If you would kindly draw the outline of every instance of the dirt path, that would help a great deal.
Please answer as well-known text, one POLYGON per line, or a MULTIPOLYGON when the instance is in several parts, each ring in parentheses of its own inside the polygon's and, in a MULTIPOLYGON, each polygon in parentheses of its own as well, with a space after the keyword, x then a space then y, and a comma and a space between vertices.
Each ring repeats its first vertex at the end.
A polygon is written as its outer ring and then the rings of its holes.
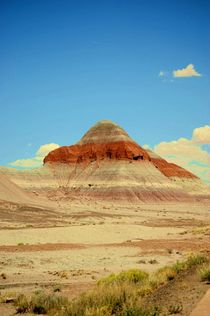
MULTIPOLYGON (((210 285, 205 283, 201 282, 198 274, 195 269, 191 269, 193 270, 183 272, 174 279, 175 280, 170 281, 167 285, 163 286, 157 290, 154 294, 146 299, 145 303, 152 306, 159 306, 165 312, 167 316, 176 314, 183 316, 189 316, 192 311, 200 300, 204 295, 209 288, 210 290, 210 285)), ((203 314, 198 316, 204 316, 203 314)))
POLYGON ((191 312, 190 316, 201 316, 199 315, 205 316, 209 316, 210 308, 210 290, 208 290, 204 296, 199 302, 196 306, 192 313, 191 312))

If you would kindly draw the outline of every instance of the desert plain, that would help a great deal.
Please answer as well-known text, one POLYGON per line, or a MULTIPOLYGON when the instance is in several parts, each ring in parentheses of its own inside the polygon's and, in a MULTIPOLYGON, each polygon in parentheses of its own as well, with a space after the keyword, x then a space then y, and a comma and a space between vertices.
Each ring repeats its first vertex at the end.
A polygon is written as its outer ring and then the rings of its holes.
MULTIPOLYGON (((43 288, 49 291, 57 285, 62 286, 62 293, 69 297, 73 297, 90 288, 102 277, 114 272, 136 268, 151 271, 183 259, 190 253, 201 251, 210 251, 210 205, 189 205, 184 203, 174 204, 127 205, 107 203, 97 203, 74 201, 60 203, 59 207, 52 201, 50 210, 34 207, 18 206, 14 204, 8 205, 1 203, 0 261, 1 281, 1 294, 16 293, 32 293, 43 288)), ((11 314, 3 303, 0 309, 2 315, 14 315, 14 310, 11 306, 11 314)))

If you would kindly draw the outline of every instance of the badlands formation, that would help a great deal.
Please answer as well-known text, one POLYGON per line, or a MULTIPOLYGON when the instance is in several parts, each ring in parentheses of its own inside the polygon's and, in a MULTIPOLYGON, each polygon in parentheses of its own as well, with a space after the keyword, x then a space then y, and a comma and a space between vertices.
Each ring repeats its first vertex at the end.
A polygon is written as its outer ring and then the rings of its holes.
MULTIPOLYGON (((61 147, 51 152, 44 158, 43 166, 37 169, 22 171, 10 168, 0 167, 0 279, 1 295, 5 295, 9 292, 30 294, 37 290, 52 291, 55 285, 60 285, 64 296, 72 297, 95 285, 96 280, 111 273, 133 268, 137 268, 152 271, 185 258, 189 252, 210 250, 210 190, 208 185, 203 184, 201 180, 188 171, 174 164, 170 163, 133 141, 123 129, 111 121, 100 121, 91 128, 76 145, 61 147)), ((194 297, 189 295, 188 310, 182 314, 188 316, 202 293, 193 292, 194 297)), ((15 308, 0 302, 0 316, 15 315, 15 308)))
POLYGON ((44 163, 54 174, 55 178, 63 177, 65 170, 68 177, 63 184, 70 186, 71 191, 75 190, 79 196, 88 196, 93 198, 144 202, 159 201, 176 201, 193 200, 193 194, 206 195, 205 185, 195 175, 175 164, 169 163, 151 151, 144 149, 130 138, 128 134, 120 127, 111 121, 100 121, 93 126, 82 138, 76 145, 61 147, 49 153, 44 159, 44 163))
POLYGON ((54 195, 61 194, 60 191, 65 191, 69 198, 97 200, 104 201, 122 201, 136 203, 171 202, 182 201, 194 202, 196 199, 207 200, 210 196, 210 187, 202 183, 202 181, 190 172, 176 165, 168 162, 150 150, 145 149, 131 139, 127 133, 120 127, 111 121, 100 121, 90 128, 80 141, 74 145, 68 146, 64 146, 50 152, 44 159, 44 166, 37 169, 20 171, 12 168, 0 168, 0 174, 6 176, 12 181, 20 187, 30 192, 45 195, 54 190, 54 195))

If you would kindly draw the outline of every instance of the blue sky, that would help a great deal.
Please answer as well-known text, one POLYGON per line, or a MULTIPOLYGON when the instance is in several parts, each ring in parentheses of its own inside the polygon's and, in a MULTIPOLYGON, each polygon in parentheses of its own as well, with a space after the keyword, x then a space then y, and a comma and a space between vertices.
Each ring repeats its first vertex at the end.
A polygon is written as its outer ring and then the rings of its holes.
MULTIPOLYGON (((65 145, 75 143, 91 125, 102 119, 111 119, 125 128, 133 138, 141 144, 148 144, 151 148, 164 141, 171 142, 182 137, 190 139, 194 129, 210 124, 210 77, 210 46, 209 42, 210 32, 210 2, 205 0, 179 0, 173 1, 159 0, 108 0, 104 1, 60 0, 0 0, 0 107, 1 111, 0 122, 0 144, 1 148, 0 165, 7 165, 14 160, 32 157, 41 145, 51 143, 65 145), (201 76, 183 77, 173 77, 173 71, 185 68, 191 64, 201 76)), ((202 144, 208 150, 210 146, 202 144)))

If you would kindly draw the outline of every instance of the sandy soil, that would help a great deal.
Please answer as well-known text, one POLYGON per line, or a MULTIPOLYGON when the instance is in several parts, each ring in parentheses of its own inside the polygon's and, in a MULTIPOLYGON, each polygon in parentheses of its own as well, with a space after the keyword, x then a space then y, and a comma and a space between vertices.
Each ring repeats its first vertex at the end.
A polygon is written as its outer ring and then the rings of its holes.
MULTIPOLYGON (((210 250, 210 237, 208 227, 210 220, 210 205, 167 204, 159 205, 113 205, 109 202, 105 205, 88 201, 74 201, 68 202, 64 201, 58 204, 57 201, 50 210, 11 203, 0 203, 0 275, 4 274, 5 278, 0 277, 0 292, 4 294, 9 292, 22 293, 31 293, 40 288, 52 289, 55 284, 62 284, 63 292, 70 297, 74 296, 95 284, 96 280, 111 273, 132 268, 139 268, 152 271, 166 265, 182 259, 191 251, 210 250)), ((5 305, 0 305, 0 315, 13 315, 15 310, 9 310, 9 307, 5 313, 5 305)))
MULTIPOLYGON (((146 299, 145 305, 158 306, 162 308, 168 316, 168 310, 173 316, 175 313, 172 312, 174 307, 179 306, 180 308, 180 313, 176 313, 179 315, 185 316, 189 316, 192 311, 195 307, 197 303, 202 297, 205 293, 210 287, 210 285, 205 283, 200 282, 199 276, 196 272, 196 268, 191 270, 186 272, 186 271, 182 273, 173 280, 164 286, 159 288, 154 294, 146 299)), ((203 316, 202 314, 198 316, 203 316)))

